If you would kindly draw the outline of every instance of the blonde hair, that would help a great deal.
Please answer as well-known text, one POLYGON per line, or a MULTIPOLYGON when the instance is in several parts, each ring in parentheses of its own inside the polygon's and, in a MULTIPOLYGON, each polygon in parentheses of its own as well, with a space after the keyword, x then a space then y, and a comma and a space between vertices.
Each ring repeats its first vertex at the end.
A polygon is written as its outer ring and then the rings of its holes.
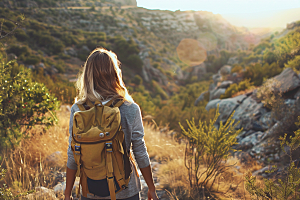
POLYGON ((80 74, 76 83, 76 87, 78 91, 77 99, 77 103, 81 104, 85 103, 87 99, 94 102, 97 101, 101 101, 111 99, 124 99, 132 104, 133 100, 131 96, 130 96, 122 79, 122 75, 120 67, 120 62, 117 58, 116 54, 103 48, 97 48, 91 52, 86 61, 83 68, 83 72, 80 74))

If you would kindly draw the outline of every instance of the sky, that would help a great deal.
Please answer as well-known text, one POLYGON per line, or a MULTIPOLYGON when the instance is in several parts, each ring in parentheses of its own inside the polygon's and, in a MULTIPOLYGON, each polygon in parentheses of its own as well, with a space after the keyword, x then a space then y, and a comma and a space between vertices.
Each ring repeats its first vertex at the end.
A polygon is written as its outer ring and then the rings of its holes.
POLYGON ((209 11, 215 14, 220 14, 226 19, 230 22, 235 25, 242 26, 252 26, 264 27, 269 25, 273 27, 280 26, 280 27, 284 26, 288 23, 295 19, 300 21, 300 12, 295 11, 296 7, 300 9, 300 0, 137 0, 137 6, 142 7, 149 9, 172 10, 172 11, 179 10, 183 11, 187 10, 204 11, 209 11), (278 17, 275 21, 279 19, 285 23, 276 23, 269 21, 274 17, 278 17), (261 23, 256 19, 260 19, 261 17, 269 19, 265 23, 263 18, 261 23), (295 12, 287 16, 289 13, 287 10, 291 9, 295 12), (286 10, 287 12, 278 12, 278 11, 286 10), (282 17, 277 15, 282 14, 282 17))

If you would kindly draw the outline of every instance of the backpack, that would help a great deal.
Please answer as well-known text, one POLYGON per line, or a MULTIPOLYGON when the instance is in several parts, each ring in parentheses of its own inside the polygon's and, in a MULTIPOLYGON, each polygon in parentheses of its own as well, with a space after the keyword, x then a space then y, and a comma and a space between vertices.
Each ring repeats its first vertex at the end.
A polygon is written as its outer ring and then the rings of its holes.
POLYGON ((116 200, 116 193, 117 193, 127 188, 132 170, 130 163, 130 159, 136 171, 136 167, 131 156, 130 151, 127 151, 124 139, 124 133, 121 127, 121 119, 119 107, 123 104, 124 100, 120 100, 114 104, 113 100, 104 105, 98 101, 93 105, 88 99, 85 104, 77 104, 81 111, 75 112, 73 119, 72 140, 71 145, 76 163, 78 167, 76 175, 80 177, 80 182, 77 194, 78 197, 80 190, 80 184, 82 188, 82 194, 85 198, 89 194, 105 197, 110 196, 111 200, 116 200))

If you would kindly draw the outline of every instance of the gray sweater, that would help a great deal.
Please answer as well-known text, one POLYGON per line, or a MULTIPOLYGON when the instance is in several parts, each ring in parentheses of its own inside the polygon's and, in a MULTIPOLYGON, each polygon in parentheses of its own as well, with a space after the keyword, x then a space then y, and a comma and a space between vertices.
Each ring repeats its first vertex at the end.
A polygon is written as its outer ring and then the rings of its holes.
MULTIPOLYGON (((139 168, 143 168, 150 165, 149 155, 148 155, 143 137, 144 137, 144 131, 141 114, 139 106, 135 103, 130 103, 126 102, 120 107, 121 119, 121 125, 124 132, 124 136, 125 140, 126 148, 129 149, 132 147, 132 151, 139 167, 139 168)), ((134 169, 129 182, 128 188, 116 194, 117 199, 122 199, 131 197, 137 194, 141 190, 141 186, 140 181, 134 169)), ((68 156, 67 167, 71 169, 76 170, 77 169, 77 165, 74 159, 73 153, 70 145, 72 138, 72 133, 73 119, 74 113, 80 110, 76 104, 71 107, 71 111, 69 127, 69 134, 70 132, 69 141, 68 156)), ((110 199, 110 197, 100 197, 88 196, 88 198, 95 199, 110 199)))

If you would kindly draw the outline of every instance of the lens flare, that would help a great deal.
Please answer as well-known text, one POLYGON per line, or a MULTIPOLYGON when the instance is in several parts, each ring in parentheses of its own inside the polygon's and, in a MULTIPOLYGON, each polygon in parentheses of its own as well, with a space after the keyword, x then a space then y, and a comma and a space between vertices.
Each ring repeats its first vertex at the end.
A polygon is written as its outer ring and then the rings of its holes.
POLYGON ((204 62, 207 56, 206 49, 202 46, 200 42, 194 39, 187 39, 188 38, 181 40, 181 41, 177 47, 178 48, 176 48, 179 59, 190 66, 195 66, 200 64, 204 62))
POLYGON ((215 35, 211 33, 207 32, 203 32, 205 33, 201 33, 198 38, 199 38, 198 40, 202 46, 207 50, 205 51, 210 51, 216 49, 217 47, 217 39, 215 35))

